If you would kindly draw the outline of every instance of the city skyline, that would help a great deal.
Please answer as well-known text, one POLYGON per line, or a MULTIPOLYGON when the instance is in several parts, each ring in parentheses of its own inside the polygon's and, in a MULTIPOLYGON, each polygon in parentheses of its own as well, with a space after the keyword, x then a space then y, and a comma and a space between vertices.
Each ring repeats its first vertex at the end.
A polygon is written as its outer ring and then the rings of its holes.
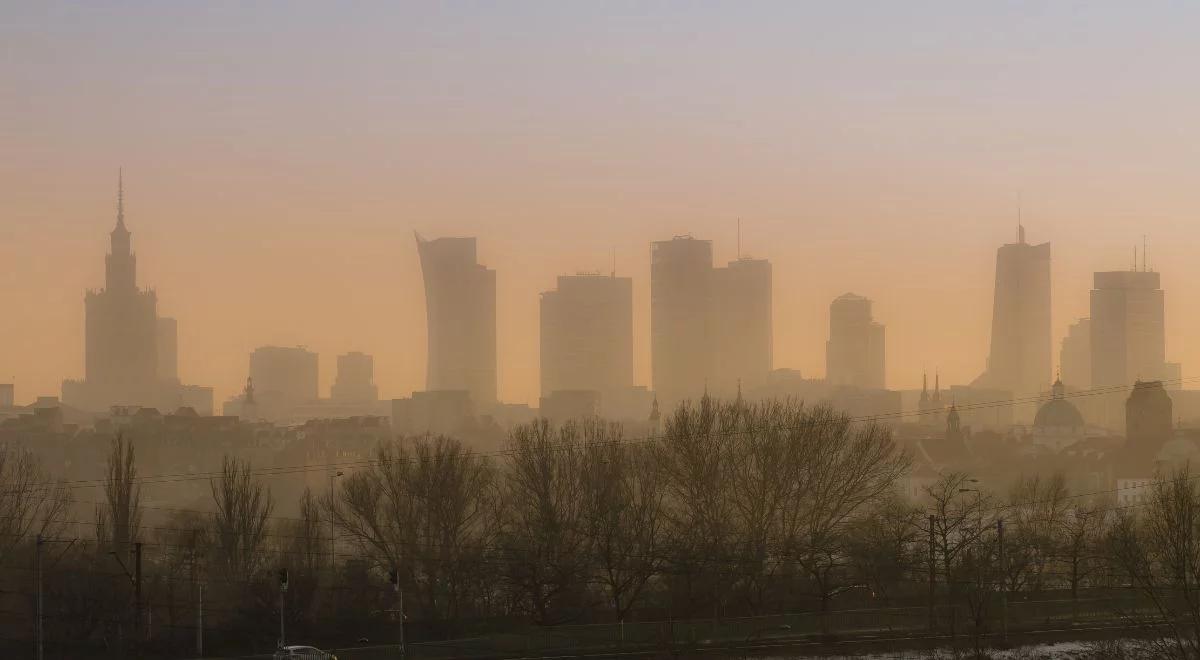
MULTIPOLYGON (((116 228, 110 234, 112 248, 105 260, 105 277, 110 283, 117 280, 119 287, 138 290, 136 281, 134 281, 134 261, 135 257, 130 245, 129 236, 131 232, 126 228, 124 213, 124 198, 123 187, 119 184, 118 189, 117 217, 116 228), (121 259, 126 259, 128 263, 127 267, 121 259), (114 253, 117 255, 114 262, 114 253)), ((701 267, 705 269, 713 283, 708 286, 713 289, 706 296, 714 300, 707 303, 710 307, 721 305, 714 301, 723 295, 730 301, 736 301, 739 296, 718 293, 722 279, 716 276, 734 272, 732 268, 742 266, 748 267, 760 263, 766 268, 766 285, 767 299, 772 301, 772 310, 782 302, 772 295, 770 278, 771 264, 769 260, 763 259, 753 259, 740 255, 735 259, 730 261, 727 267, 717 267, 713 262, 713 245, 714 241, 693 239, 690 235, 682 237, 677 236, 672 240, 655 242, 668 245, 676 243, 682 238, 687 242, 705 246, 701 267)), ((433 250, 432 254, 435 262, 438 258, 449 258, 472 263, 474 269, 486 276, 485 288, 489 290, 494 289, 497 276, 494 269, 479 264, 480 260, 476 237, 442 237, 434 239, 424 239, 418 232, 416 241, 419 253, 421 249, 433 250), (437 248, 440 244, 444 248, 437 248)), ((176 319, 168 317, 157 317, 155 331, 156 339, 159 344, 163 343, 165 337, 169 341, 170 349, 164 352, 161 346, 157 349, 160 360, 164 354, 170 355, 171 367, 171 378, 178 380, 178 372, 177 323, 176 319)), ((1156 286, 1161 280, 1161 273, 1151 268, 1147 254, 1147 248, 1143 245, 1140 257, 1136 246, 1134 250, 1134 260, 1127 271, 1097 271, 1093 276, 1097 278, 1110 272, 1109 278, 1120 277, 1120 273, 1134 273, 1130 277, 1141 278, 1143 273, 1148 277, 1153 277, 1156 286)), ((731 388, 717 386, 718 380, 715 376, 718 372, 716 365, 719 355, 725 349, 715 350, 713 364, 706 367, 711 376, 692 379, 700 383, 700 390, 706 389, 709 385, 709 378, 713 379, 712 385, 717 388, 718 393, 731 394, 732 390, 725 392, 731 388)), ((330 375, 323 374, 318 378, 318 374, 314 373, 313 378, 317 387, 315 399, 329 394, 336 383, 330 375)), ((1008 250, 1023 247, 1044 249, 1048 250, 1048 244, 1039 246, 1031 246, 1024 242, 1024 227, 1019 225, 1017 242, 1002 245, 997 254, 1002 255, 1008 250)), ((736 342, 732 343, 727 338, 720 340, 716 337, 717 322, 712 315, 713 337, 702 342, 715 346, 719 343, 723 346, 736 344, 736 342)), ((1058 327, 1059 319, 1054 319, 1052 326, 1052 331, 1060 346, 1063 339, 1067 339, 1071 328, 1061 332, 1058 327)), ((411 390, 404 391, 403 394, 430 389, 429 379, 435 375, 430 371, 423 382, 414 385, 411 390)), ((544 396, 548 391, 543 380, 544 376, 539 375, 537 382, 538 390, 535 395, 529 402, 536 402, 539 396, 544 396)), ((909 379, 902 376, 898 380, 904 384, 898 385, 888 383, 889 389, 916 390, 915 384, 911 386, 907 384, 909 379)), ((582 277, 593 277, 586 274, 578 274, 574 275, 560 275, 556 277, 556 284, 560 286, 564 279, 569 280, 582 277)), ((827 368, 820 371, 804 373, 808 378, 828 378, 827 368)), ((1057 350, 1052 350, 1053 355, 1052 360, 1056 370, 1060 370, 1062 366, 1061 361, 1062 357, 1057 350)), ((635 374, 632 385, 645 387, 649 386, 653 389, 652 377, 647 381, 639 381, 635 374)), ((347 356, 343 355, 347 350, 351 353, 358 353, 357 349, 336 349, 338 362, 347 356)), ((257 344, 249 353, 253 361, 254 355, 265 347, 270 348, 271 344, 257 344)), ((218 402, 223 398, 236 399, 236 395, 241 393, 241 387, 225 396, 214 397, 218 402)), ((767 317, 765 326, 769 336, 774 334, 773 319, 767 317)), ((1159 289, 1158 318, 1162 319, 1163 315, 1162 289, 1159 289)), ((1154 374, 1154 378, 1164 378, 1170 376, 1178 379, 1178 372, 1168 373, 1164 371, 1160 374, 1154 374)), ((147 295, 153 296, 157 288, 150 284, 139 290, 145 291, 147 295)), ((766 358, 768 365, 771 359, 770 354, 774 348, 773 340, 768 342, 768 354, 766 358)), ((639 279, 635 276, 619 278, 631 285, 639 279)), ((498 365, 504 358, 501 350, 493 359, 498 365)), ((383 398, 397 398, 402 394, 391 394, 385 391, 383 398)), ((518 398, 506 400, 509 402, 527 403, 527 401, 518 398)), ((595 276, 606 279, 617 276, 615 270, 607 276, 595 276)), ((741 230, 739 221, 737 238, 740 249, 741 230)), ((44 392, 29 394, 31 399, 37 396, 45 396, 44 392)), ((774 368, 791 368, 791 366, 775 364, 774 368)), ((88 288, 89 296, 95 296, 94 288, 88 288)), ((1092 299, 1091 305, 1095 304, 1094 299, 1096 292, 1092 291, 1090 295, 1092 299)), ((500 313, 484 310, 485 316, 500 313)), ((308 344, 296 344, 296 346, 308 349, 308 344)), ((147 351, 156 352, 154 346, 148 346, 147 351)), ((690 391, 683 396, 699 395, 690 391)), ((998 255, 997 268, 1003 262, 998 255)), ((1172 362, 1178 370, 1179 360, 1172 362)), ((1049 392, 1048 388, 1042 388, 1041 393, 1049 392)), ((540 342, 540 332, 534 337, 540 342)), ((842 296, 834 301, 843 300, 847 297, 842 296)), ((488 400, 488 394, 484 393, 484 401, 488 400)), ((484 382, 490 382, 492 377, 489 376, 484 382)), ((1005 390, 1001 387, 992 387, 992 389, 1005 390)), ((729 377, 725 379, 734 382, 733 377, 729 377)), ((1158 350, 1162 350, 1161 339, 1158 350)), ((756 349, 751 348, 750 351, 752 355, 756 349)), ((313 359, 318 360, 317 355, 313 355, 313 359)), ((71 380, 70 375, 63 380, 71 380)), ((432 389, 445 389, 434 386, 432 389)), ((544 297, 547 293, 543 292, 540 296, 544 297)), ((462 312, 465 313, 474 314, 478 312, 462 312)), ((244 380, 245 374, 244 369, 242 377, 244 380)), ((498 400, 505 401, 502 396, 498 400)), ((739 384, 742 379, 736 379, 739 384)), ((634 343, 638 343, 635 336, 634 343)), ((495 294, 486 294, 493 297, 495 294)), ((458 268, 451 271, 457 272, 458 268)), ((329 356, 324 359, 329 361, 329 356)), ((1172 385, 1179 388, 1178 384, 1172 385)), ((648 275, 647 279, 653 279, 648 275)), ((424 285, 429 286, 428 281, 424 285)), ((444 325, 447 321, 441 321, 444 325)), ((744 358, 740 354, 738 358, 744 358)), ((456 389, 454 386, 448 389, 456 389)), ((636 310, 633 315, 637 316, 636 310)), ((1166 356, 1170 357, 1169 351, 1166 356)), ((989 384, 983 383, 985 387, 989 384)), ((535 292, 535 296, 540 295, 535 292)))
POLYGON ((740 217, 742 252, 774 266, 774 366, 823 374, 828 302, 848 290, 869 297, 888 332, 887 374, 893 388, 919 388, 920 372, 939 370, 944 382, 967 383, 983 370, 989 341, 994 250, 1014 238, 1019 214, 1038 240, 1054 244, 1052 348, 1075 319, 1088 316, 1092 272, 1122 269, 1144 233, 1169 297, 1166 324, 1168 360, 1199 365, 1200 313, 1186 304, 1200 271, 1190 251, 1200 194, 1193 180, 1200 98, 1189 86, 1195 7, 1044 7, 1030 13, 1000 8, 878 6, 869 19, 840 8, 774 7, 677 11, 666 7, 534 8, 508 12, 446 8, 396 20, 399 10, 371 8, 352 21, 317 7, 297 8, 283 23, 254 8, 209 13, 182 7, 61 8, 50 4, 21 9, 0 29, 11 48, 26 55, 0 63, 16 102, 0 108, 10 157, 0 164, 0 309, 23 311, 0 319, 0 380, 15 380, 18 401, 57 392, 60 379, 84 377, 82 291, 101 284, 116 169, 124 165, 142 282, 163 292, 158 313, 178 320, 179 377, 215 388, 217 402, 242 391, 248 353, 260 345, 306 345, 321 355, 321 390, 328 392, 338 355, 356 349, 375 356, 375 380, 385 397, 424 388, 424 300, 412 234, 479 237, 481 262, 497 271, 499 398, 534 403, 538 393, 537 295, 563 274, 612 268, 634 279, 634 382, 650 384, 648 244, 685 232, 714 241, 714 264, 736 260, 740 217))

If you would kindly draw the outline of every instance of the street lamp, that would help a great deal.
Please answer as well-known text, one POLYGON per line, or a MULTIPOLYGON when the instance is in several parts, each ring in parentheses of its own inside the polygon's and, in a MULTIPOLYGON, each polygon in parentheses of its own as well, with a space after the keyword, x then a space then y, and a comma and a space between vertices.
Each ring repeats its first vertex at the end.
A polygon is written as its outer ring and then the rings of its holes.
POLYGON ((330 560, 331 576, 336 572, 336 537, 335 520, 332 512, 336 504, 334 481, 336 477, 341 477, 344 473, 340 470, 336 470, 335 472, 331 472, 329 477, 330 485, 330 511, 331 547, 330 560))

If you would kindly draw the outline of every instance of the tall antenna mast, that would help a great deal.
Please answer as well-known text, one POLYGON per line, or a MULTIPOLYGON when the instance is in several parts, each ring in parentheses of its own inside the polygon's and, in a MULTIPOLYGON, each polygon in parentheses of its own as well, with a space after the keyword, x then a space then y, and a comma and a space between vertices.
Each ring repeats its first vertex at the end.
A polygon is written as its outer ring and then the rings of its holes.
POLYGON ((1145 234, 1143 234, 1143 251, 1142 266, 1143 272, 1147 272, 1147 256, 1146 258, 1147 250, 1147 239, 1145 234))
POLYGON ((741 221, 740 216, 737 220, 737 258, 740 260, 742 256, 741 243, 741 221))

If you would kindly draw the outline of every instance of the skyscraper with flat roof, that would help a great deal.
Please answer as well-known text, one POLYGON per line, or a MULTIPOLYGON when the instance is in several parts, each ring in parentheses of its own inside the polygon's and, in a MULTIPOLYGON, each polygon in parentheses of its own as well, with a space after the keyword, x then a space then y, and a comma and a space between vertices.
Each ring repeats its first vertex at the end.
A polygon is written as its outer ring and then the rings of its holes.
POLYGON ((884 326, 872 318, 872 300, 849 292, 835 299, 830 306, 830 327, 827 345, 827 380, 833 385, 847 385, 865 389, 885 389, 885 367, 884 326))
POLYGON ((713 373, 713 335, 712 331, 713 295, 713 262, 711 241, 696 239, 690 236, 677 236, 670 240, 653 242, 651 256, 651 353, 653 386, 663 404, 670 405, 683 399, 700 397, 713 373))
POLYGON ((373 357, 357 351, 337 356, 337 367, 336 378, 331 388, 331 397, 334 401, 356 403, 372 402, 378 400, 378 390, 373 381, 373 357))
POLYGON ((426 301, 428 354, 426 391, 466 390, 478 405, 488 406, 496 402, 497 382, 496 316, 496 272, 477 263, 476 238, 442 238, 427 240, 417 234, 416 238, 423 276, 426 301))
POLYGON ((985 372, 974 382, 975 386, 1007 391, 1018 397, 1038 395, 1049 390, 1051 375, 1051 298, 1050 243, 1032 245, 1026 242, 1024 227, 1018 227, 1018 242, 1002 245, 997 252, 990 351, 985 372))
POLYGON ((256 398, 260 400, 284 406, 310 402, 318 399, 318 355, 302 347, 263 346, 256 349, 250 355, 249 372, 256 398))
POLYGON ((730 262, 726 267, 713 269, 713 308, 712 312, 713 350, 713 373, 709 384, 710 390, 723 396, 733 396, 740 385, 750 390, 764 385, 773 365, 773 336, 772 269, 770 262, 764 259, 740 258, 730 262))
POLYGON ((542 396, 547 397, 557 391, 582 390, 598 392, 601 396, 601 404, 619 391, 633 387, 633 361, 632 278, 581 274, 557 277, 557 289, 542 293, 540 303, 540 367, 542 396))
POLYGON ((1164 293, 1160 286, 1160 276, 1156 271, 1121 271, 1099 272, 1094 274, 1094 287, 1090 294, 1091 314, 1090 344, 1092 387, 1132 386, 1135 380, 1147 381, 1163 379, 1165 375, 1164 293))

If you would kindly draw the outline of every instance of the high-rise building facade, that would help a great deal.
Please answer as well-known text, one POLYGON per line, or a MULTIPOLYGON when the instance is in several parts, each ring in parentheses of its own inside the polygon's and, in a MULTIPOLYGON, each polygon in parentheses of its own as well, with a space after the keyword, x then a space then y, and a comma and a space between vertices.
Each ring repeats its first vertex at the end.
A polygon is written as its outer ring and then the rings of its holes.
POLYGON ((417 234, 416 238, 423 276, 426 301, 428 354, 426 391, 467 390, 477 405, 488 406, 495 404, 497 387, 496 310, 496 272, 477 263, 476 238, 442 238, 427 240, 417 234))
POLYGON ((755 387, 765 384, 773 365, 773 336, 772 267, 768 260, 740 258, 721 268, 713 268, 712 242, 678 235, 671 240, 653 242, 651 259, 651 349, 653 386, 661 402, 668 406, 684 399, 700 397, 706 391, 719 396, 733 397, 740 386, 755 387))
POLYGON ((633 386, 633 348, 632 278, 596 275, 558 276, 556 289, 542 293, 540 303, 540 357, 541 391, 544 398, 557 391, 584 390, 600 393, 602 402, 618 392, 633 386))
POLYGON ((1018 397, 1039 395, 1049 390, 1051 373, 1051 298, 1050 243, 1032 245, 1026 242, 1024 228, 1019 227, 1017 242, 1003 245, 997 251, 991 342, 986 371, 975 381, 976 386, 1007 391, 1018 397))
POLYGON ((157 344, 157 361, 158 377, 165 381, 178 382, 178 328, 176 319, 167 317, 158 317, 157 322, 156 340, 157 344))
POLYGON ((1091 319, 1083 318, 1072 324, 1062 342, 1060 354, 1060 381, 1069 388, 1077 390, 1087 389, 1091 387, 1092 380, 1091 371, 1091 319))
POLYGON ((287 347, 265 346, 256 349, 250 354, 249 371, 254 393, 259 402, 277 405, 290 405, 318 400, 318 355, 302 347, 287 347))
POLYGON ((713 292, 713 262, 711 241, 694 239, 690 236, 677 236, 671 240, 653 242, 651 257, 651 354, 653 387, 663 403, 670 405, 683 399, 699 397, 705 390, 713 371, 713 335, 712 330, 713 292))
POLYGON ((1164 293, 1160 286, 1160 276, 1156 271, 1121 271, 1099 272, 1094 274, 1094 287, 1090 294, 1091 316, 1090 346, 1092 387, 1129 387, 1137 380, 1150 381, 1166 377, 1164 314, 1164 293))
POLYGON ((834 300, 830 306, 830 327, 827 345, 827 380, 833 385, 848 385, 866 389, 885 389, 885 371, 884 326, 872 318, 872 300, 848 292, 834 300))
POLYGON ((373 357, 357 351, 338 356, 336 378, 331 388, 331 399, 338 402, 360 403, 378 401, 378 390, 373 381, 373 357))
POLYGON ((764 259, 739 258, 713 271, 713 307, 712 311, 713 353, 713 371, 709 385, 711 391, 724 396, 732 396, 741 385, 752 390, 764 385, 773 366, 773 329, 772 268, 770 262, 764 259))

